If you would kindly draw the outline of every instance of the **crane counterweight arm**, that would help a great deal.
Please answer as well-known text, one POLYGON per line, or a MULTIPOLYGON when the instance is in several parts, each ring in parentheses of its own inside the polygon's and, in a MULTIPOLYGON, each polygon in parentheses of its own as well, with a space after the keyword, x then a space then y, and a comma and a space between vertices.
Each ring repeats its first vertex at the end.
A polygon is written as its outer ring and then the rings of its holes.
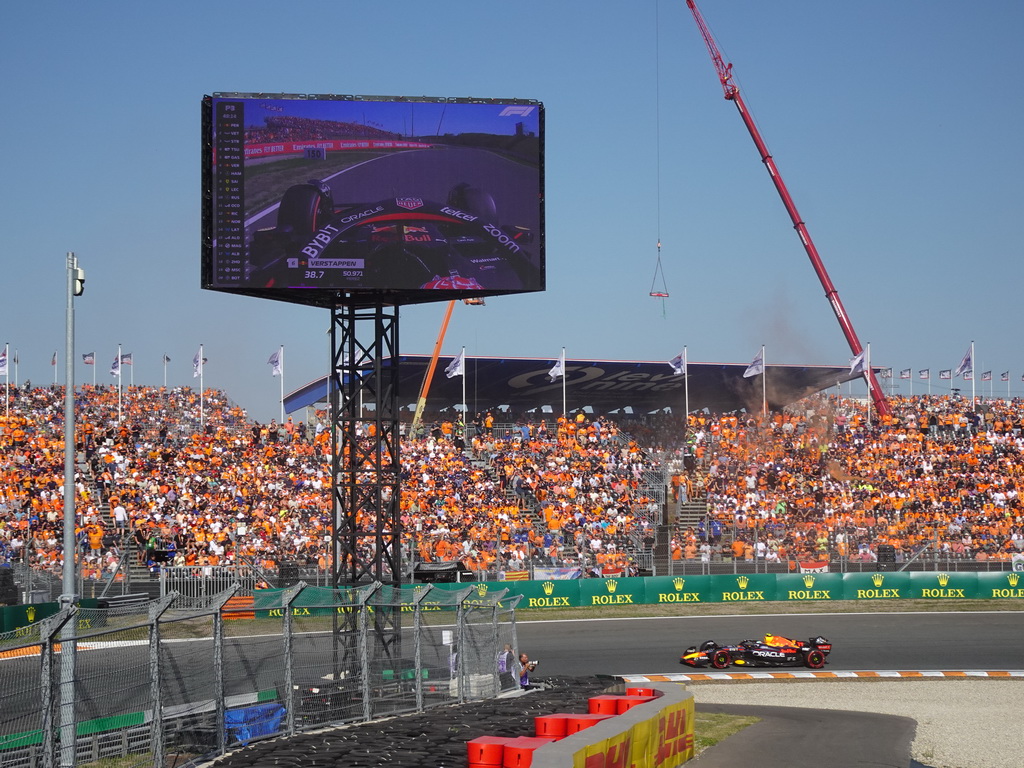
MULTIPOLYGON (((732 64, 726 64, 694 0, 685 0, 691 11, 710 55, 727 99, 735 104, 769 174, 798 234, 854 356, 861 355, 863 347, 843 306, 838 293, 828 275, 820 256, 770 153, 743 101, 738 88, 732 80, 732 64)), ((865 374, 871 399, 880 415, 891 415, 891 410, 873 370, 869 368, 865 374)))

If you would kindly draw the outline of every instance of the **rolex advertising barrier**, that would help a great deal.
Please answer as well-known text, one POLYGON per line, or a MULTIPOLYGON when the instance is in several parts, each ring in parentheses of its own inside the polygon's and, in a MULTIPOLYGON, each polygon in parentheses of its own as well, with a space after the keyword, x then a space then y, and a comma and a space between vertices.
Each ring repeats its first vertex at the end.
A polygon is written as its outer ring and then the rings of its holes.
MULTIPOLYGON (((507 590, 506 599, 521 595, 520 609, 581 607, 678 603, 711 603, 789 601, 936 599, 966 600, 973 599, 1024 600, 1024 573, 1012 571, 992 572, 915 572, 767 574, 723 574, 719 575, 610 578, 480 582, 473 585, 467 604, 500 590, 507 590)), ((58 604, 0 608, 0 629, 11 631, 57 612, 58 604)), ((256 592, 254 615, 259 618, 281 618, 285 612, 276 602, 277 589, 256 592)), ((292 616, 323 616, 344 611, 336 607, 292 606, 292 616)), ((423 612, 445 610, 439 601, 428 597, 420 603, 423 612)), ((432 588, 448 591, 467 591, 467 584, 436 583, 432 588)), ((407 585, 411 589, 424 589, 424 585, 407 585)))
MULTIPOLYGON (((762 574, 725 574, 721 575, 605 578, 564 580, 483 582, 473 585, 477 596, 483 597, 493 590, 507 589, 509 596, 522 595, 519 609, 587 607, 625 605, 724 603, 750 603, 775 601, 892 600, 940 599, 945 600, 996 599, 1024 600, 1024 574, 1016 572, 928 572, 762 574)), ((436 584, 439 589, 466 588, 462 585, 436 584)))

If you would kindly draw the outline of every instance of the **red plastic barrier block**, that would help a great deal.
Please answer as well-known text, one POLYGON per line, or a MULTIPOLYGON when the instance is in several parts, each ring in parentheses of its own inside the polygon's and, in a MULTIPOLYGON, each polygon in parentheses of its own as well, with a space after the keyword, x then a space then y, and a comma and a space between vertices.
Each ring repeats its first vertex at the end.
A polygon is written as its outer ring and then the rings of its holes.
POLYGON ((612 714, 579 714, 567 719, 567 723, 566 736, 571 735, 602 721, 615 716, 612 714))
POLYGON ((547 715, 535 717, 535 735, 539 737, 553 737, 557 739, 567 736, 568 719, 578 716, 576 714, 566 713, 555 713, 547 715))
POLYGON ((637 696, 648 696, 657 697, 662 695, 662 692, 656 689, 639 687, 626 687, 626 695, 637 696))
POLYGON ((533 751, 558 739, 546 737, 517 737, 505 745, 502 766, 506 768, 528 768, 532 763, 533 751))
POLYGON ((629 696, 627 695, 618 697, 616 714, 621 714, 627 711, 634 706, 654 700, 657 697, 651 696, 629 696))
POLYGON ((467 748, 468 764, 478 766, 502 766, 505 747, 509 742, 514 741, 515 737, 480 736, 467 742, 467 748))
POLYGON ((604 714, 613 715, 618 713, 618 702, 621 696, 610 694, 605 694, 596 696, 590 697, 588 701, 588 710, 590 714, 604 714))

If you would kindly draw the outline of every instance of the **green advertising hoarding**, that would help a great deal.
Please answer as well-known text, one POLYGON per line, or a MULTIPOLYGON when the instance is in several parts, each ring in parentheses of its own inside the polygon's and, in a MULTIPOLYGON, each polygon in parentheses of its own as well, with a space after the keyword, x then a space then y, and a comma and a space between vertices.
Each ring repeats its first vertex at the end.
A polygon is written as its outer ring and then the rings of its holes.
POLYGON ((1024 573, 1012 571, 1010 572, 986 572, 977 574, 978 588, 978 597, 986 599, 1009 599, 1024 600, 1024 573))
POLYGON ((587 579, 579 581, 579 597, 580 605, 586 607, 597 606, 645 604, 646 600, 645 591, 645 578, 631 577, 622 578, 610 577, 608 578, 587 579))
POLYGON ((913 599, 973 599, 979 597, 978 590, 978 574, 971 572, 914 572, 910 574, 910 591, 907 596, 913 599))
POLYGON ((874 572, 870 573, 848 573, 843 575, 844 599, 865 600, 896 599, 906 599, 910 594, 910 573, 898 572, 874 572))
POLYGON ((797 574, 781 574, 776 576, 776 599, 780 601, 807 601, 838 600, 844 598, 843 574, 838 573, 817 572, 797 574))
POLYGON ((523 595, 523 600, 518 604, 520 609, 580 607, 580 586, 582 580, 549 579, 541 581, 524 581, 502 582, 503 585, 508 587, 511 594, 523 595))
MULTIPOLYGON (((0 632, 16 632, 59 612, 60 607, 58 602, 43 603, 0 607, 0 632)), ((29 632, 23 633, 27 636, 29 632)))
POLYGON ((693 604, 711 602, 711 576, 666 576, 664 577, 650 577, 645 579, 646 604, 693 604))
POLYGON ((736 602, 763 602, 776 600, 776 578, 774 574, 731 574, 727 575, 711 575, 710 601, 727 603, 736 602))

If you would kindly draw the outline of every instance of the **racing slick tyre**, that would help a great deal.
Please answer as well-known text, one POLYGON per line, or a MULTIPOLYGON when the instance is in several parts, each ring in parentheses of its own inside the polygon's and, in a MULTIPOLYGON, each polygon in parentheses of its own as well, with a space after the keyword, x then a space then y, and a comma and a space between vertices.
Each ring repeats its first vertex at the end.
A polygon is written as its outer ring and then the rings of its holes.
POLYGON ((711 666, 716 669, 725 669, 729 667, 732 661, 730 653, 724 649, 719 649, 713 653, 710 659, 711 666))
POLYGON ((824 667, 826 659, 825 655, 821 650, 813 649, 805 653, 805 658, 804 658, 806 666, 811 669, 820 669, 824 667))
POLYGON ((464 183, 460 183, 451 189, 448 196, 448 205, 472 214, 492 224, 498 224, 497 208, 493 196, 487 192, 464 183))
POLYGON ((327 186, 310 183, 293 186, 287 189, 280 202, 277 219, 277 231, 290 233, 295 239, 308 239, 326 222, 333 212, 333 203, 327 186))

